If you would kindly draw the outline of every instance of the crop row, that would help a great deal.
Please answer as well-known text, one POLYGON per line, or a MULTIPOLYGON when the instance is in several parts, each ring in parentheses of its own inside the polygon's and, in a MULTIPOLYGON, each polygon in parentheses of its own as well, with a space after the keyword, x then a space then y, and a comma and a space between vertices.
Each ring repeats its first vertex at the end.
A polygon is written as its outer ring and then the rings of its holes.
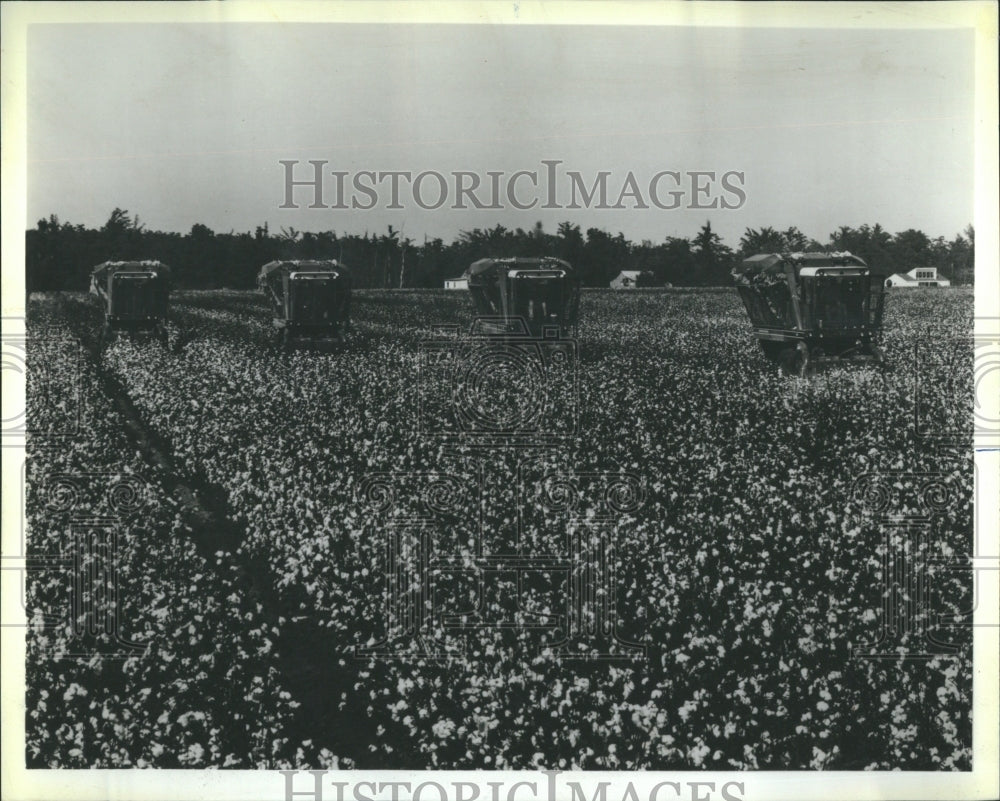
MULTIPOLYGON (((238 557, 269 566, 275 615, 286 621, 317 671, 313 689, 292 699, 273 693, 260 701, 267 723, 304 732, 329 755, 300 754, 306 765, 332 759, 364 767, 809 768, 968 769, 970 754, 970 640, 959 613, 971 605, 968 573, 934 567, 936 559, 958 563, 971 548, 972 450, 961 437, 954 448, 928 444, 925 425, 954 429, 971 409, 971 295, 959 292, 892 300, 886 322, 886 370, 844 369, 808 381, 784 378, 766 367, 732 294, 704 291, 645 293, 627 298, 585 292, 574 372, 579 394, 557 395, 545 408, 545 425, 571 422, 578 435, 544 448, 478 448, 441 438, 418 400, 428 388, 422 353, 431 320, 469 320, 459 300, 443 292, 358 293, 355 337, 343 353, 276 352, 266 344, 267 312, 245 294, 192 292, 176 299, 177 320, 196 334, 179 354, 125 337, 104 350, 102 361, 189 477, 223 492, 231 520, 243 534, 238 557), (903 547, 923 548, 938 605, 918 619, 955 651, 926 658, 861 658, 885 624, 886 556, 903 547), (932 519, 931 536, 921 545, 893 539, 872 500, 886 495, 894 514, 932 519), (581 575, 598 593, 567 609, 581 575), (918 389, 926 405, 922 424, 914 400, 918 389), (588 635, 612 625, 614 636, 588 635)), ((485 380, 494 408, 517 408, 534 389, 515 374, 510 380, 485 380)), ((902 657, 926 650, 920 627, 890 644, 902 657)), ((94 323, 80 305, 62 307, 76 330, 94 323)), ((147 524, 164 543, 178 541, 167 520, 147 524)), ((255 635, 260 622, 230 623, 236 638, 255 635)), ((276 677, 288 659, 277 649, 276 677)), ((207 575, 227 575, 219 563, 207 575)))

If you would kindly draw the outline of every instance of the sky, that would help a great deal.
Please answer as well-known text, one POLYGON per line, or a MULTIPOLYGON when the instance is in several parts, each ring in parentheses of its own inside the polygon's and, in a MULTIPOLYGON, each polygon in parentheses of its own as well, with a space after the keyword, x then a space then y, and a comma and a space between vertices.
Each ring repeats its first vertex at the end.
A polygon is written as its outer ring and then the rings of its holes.
MULTIPOLYGON (((552 233, 561 221, 623 233, 634 240, 694 235, 707 220, 733 248, 746 228, 795 226, 823 243, 838 226, 881 223, 889 232, 913 228, 950 239, 973 220, 973 32, 960 30, 858 30, 462 25, 215 24, 32 24, 28 38, 28 224, 54 213, 63 221, 100 227, 116 206, 139 216, 149 229, 186 232, 197 222, 217 231, 251 231, 257 226, 343 233, 384 232, 389 224, 416 241, 499 224, 530 229, 538 220, 552 233), (285 208, 285 160, 298 161, 297 179, 312 176, 309 160, 326 160, 325 170, 347 172, 348 189, 358 171, 471 171, 487 182, 486 171, 543 171, 546 158, 580 174, 588 184, 607 170, 611 206, 631 171, 650 208, 541 209, 546 194, 521 183, 520 199, 541 198, 533 209, 453 209, 454 187, 442 209, 422 209, 405 186, 398 209, 389 209, 388 183, 379 185, 379 201, 373 209, 310 209, 312 190, 295 189, 298 209, 285 208), (740 171, 746 200, 733 209, 693 209, 690 188, 677 209, 659 209, 648 201, 648 181, 661 171, 722 173, 740 171)), ((336 201, 332 175, 324 184, 324 203, 336 201)), ((561 205, 568 203, 568 179, 561 179, 561 205)), ((430 180, 424 195, 433 201, 438 191, 430 180)))

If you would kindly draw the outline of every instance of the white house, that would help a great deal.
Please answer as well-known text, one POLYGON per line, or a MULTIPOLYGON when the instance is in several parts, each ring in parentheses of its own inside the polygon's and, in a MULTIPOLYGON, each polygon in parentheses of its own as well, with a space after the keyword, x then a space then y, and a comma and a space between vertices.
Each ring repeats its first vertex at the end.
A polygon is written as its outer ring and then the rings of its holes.
POLYGON ((906 273, 896 273, 885 280, 885 287, 904 287, 908 288, 925 287, 950 287, 950 280, 937 276, 937 267, 923 267, 913 269, 906 273))
POLYGON ((652 272, 631 270, 629 271, 621 271, 610 283, 610 288, 617 289, 632 289, 653 286, 655 280, 652 272))
POLYGON ((468 290, 468 279, 463 277, 451 279, 446 279, 444 283, 444 288, 454 290, 468 290))

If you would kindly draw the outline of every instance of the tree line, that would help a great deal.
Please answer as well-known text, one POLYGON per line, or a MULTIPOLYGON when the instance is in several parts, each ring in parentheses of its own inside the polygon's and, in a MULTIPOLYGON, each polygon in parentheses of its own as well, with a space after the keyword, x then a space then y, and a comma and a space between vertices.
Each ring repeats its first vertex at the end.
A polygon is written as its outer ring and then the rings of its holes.
POLYGON ((795 227, 747 229, 735 249, 727 246, 707 221, 693 238, 667 237, 661 242, 646 240, 637 243, 592 226, 584 233, 578 225, 562 222, 554 234, 546 232, 540 222, 528 230, 500 226, 463 231, 448 245, 440 237, 417 242, 389 226, 385 234, 339 234, 333 231, 306 232, 287 227, 273 234, 266 224, 244 233, 218 233, 198 223, 186 234, 148 230, 138 217, 116 208, 100 229, 62 222, 54 214, 26 232, 26 284, 28 291, 86 289, 93 266, 108 260, 158 259, 171 266, 176 287, 252 289, 259 266, 276 259, 336 259, 350 267, 356 288, 441 287, 445 279, 459 277, 471 262, 487 256, 558 256, 578 268, 585 286, 604 287, 622 270, 647 271, 656 285, 691 286, 722 286, 731 284, 730 270, 741 258, 761 252, 848 250, 864 259, 876 271, 888 274, 931 265, 955 284, 972 284, 974 269, 974 231, 971 225, 950 240, 910 229, 892 235, 878 224, 837 228, 824 244, 809 238, 795 227))

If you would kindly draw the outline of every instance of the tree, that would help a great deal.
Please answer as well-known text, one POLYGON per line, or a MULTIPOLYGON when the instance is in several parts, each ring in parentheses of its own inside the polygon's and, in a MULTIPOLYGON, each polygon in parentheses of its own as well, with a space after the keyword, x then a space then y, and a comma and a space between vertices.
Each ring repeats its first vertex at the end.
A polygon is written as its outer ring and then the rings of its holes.
POLYGON ((403 237, 400 241, 401 254, 400 267, 399 288, 404 288, 406 275, 406 257, 407 249, 414 243, 409 237, 403 237))
POLYGON ((122 234, 127 231, 133 228, 133 222, 127 211, 116 207, 112 212, 108 220, 102 228, 103 233, 114 235, 122 234))
MULTIPOLYGON (((281 258, 336 258, 352 268, 355 288, 441 286, 442 280, 460 275, 473 260, 486 257, 558 255, 577 267, 585 286, 606 286, 620 270, 650 270, 658 281, 681 286, 727 285, 734 255, 707 222, 693 238, 667 236, 659 245, 648 240, 633 244, 620 232, 614 234, 596 227, 588 228, 584 237, 578 224, 561 222, 555 234, 545 233, 540 222, 531 228, 511 230, 501 225, 461 232, 449 245, 437 237, 418 245, 390 225, 385 234, 337 234, 333 231, 303 232, 289 226, 274 235, 266 223, 244 233, 217 233, 202 223, 194 223, 187 233, 151 231, 127 211, 116 207, 103 225, 95 228, 64 222, 54 215, 40 219, 25 235, 26 285, 29 291, 86 290, 91 268, 105 260, 155 258, 171 265, 176 287, 252 287, 260 265, 281 258)), ((921 264, 935 266, 956 283, 973 282, 975 231, 971 225, 950 240, 940 237, 933 239, 913 228, 891 235, 877 224, 852 228, 845 225, 831 234, 829 248, 855 252, 874 268, 921 264)), ((747 229, 740 241, 740 252, 820 249, 794 226, 780 231, 770 227, 747 229)))
POLYGON ((589 286, 607 286, 611 279, 621 270, 627 267, 629 252, 628 244, 621 233, 613 237, 602 229, 590 228, 587 232, 587 238, 581 253, 579 268, 582 281, 589 286))
POLYGON ((787 250, 787 241, 781 233, 770 227, 763 227, 757 230, 748 227, 740 241, 740 253, 744 258, 763 253, 780 253, 787 250))
POLYGON ((931 264, 933 260, 931 250, 931 241, 924 232, 914 229, 908 229, 893 235, 890 248, 893 262, 903 270, 907 270, 931 264))
POLYGON ((137 217, 134 221, 125 209, 115 208, 100 232, 107 259, 132 260, 141 256, 144 227, 138 221, 137 217))
POLYGON ((964 229, 964 236, 960 232, 948 245, 948 261, 951 268, 951 279, 957 283, 973 284, 975 276, 974 265, 975 231, 971 224, 964 229))
POLYGON ((729 272, 732 267, 732 250, 723 244, 721 239, 711 228, 710 221, 707 221, 693 240, 695 262, 698 270, 697 283, 701 285, 725 285, 729 283, 729 272))
POLYGON ((695 283, 697 267, 690 239, 679 237, 667 237, 661 248, 664 267, 663 271, 662 280, 678 286, 695 283))
POLYGON ((897 266, 890 251, 892 242, 892 236, 878 224, 871 226, 865 224, 858 229, 842 226, 830 235, 831 248, 838 251, 846 250, 860 257, 876 272, 885 273, 895 272, 897 266))
POLYGON ((811 240, 796 227, 792 226, 785 230, 782 234, 786 249, 791 252, 804 252, 810 250, 814 240, 811 240))
POLYGON ((563 222, 558 225, 558 255, 580 270, 583 253, 584 242, 580 227, 569 222, 563 222))
POLYGON ((390 224, 387 228, 387 233, 378 238, 379 249, 384 253, 384 257, 381 284, 382 288, 391 288, 391 282, 390 274, 392 262, 392 256, 398 247, 399 232, 390 224))

